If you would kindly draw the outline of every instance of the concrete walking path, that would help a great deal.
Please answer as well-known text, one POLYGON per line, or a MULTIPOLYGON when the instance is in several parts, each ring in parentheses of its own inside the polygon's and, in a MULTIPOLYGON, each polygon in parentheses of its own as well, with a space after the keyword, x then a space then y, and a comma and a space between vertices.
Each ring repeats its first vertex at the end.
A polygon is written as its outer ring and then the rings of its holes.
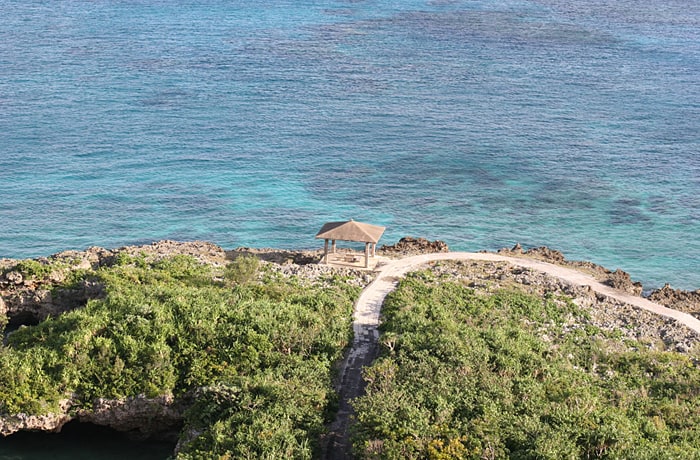
POLYGON ((377 266, 378 273, 376 280, 365 288, 356 302, 353 318, 354 337, 352 346, 341 366, 339 382, 339 392, 340 404, 336 419, 330 427, 331 434, 325 449, 324 459, 339 460, 351 459, 349 434, 349 430, 353 412, 350 401, 364 394, 364 383, 362 377, 362 368, 370 365, 378 355, 379 347, 378 342, 381 307, 386 296, 395 289, 401 277, 407 273, 416 270, 430 262, 444 260, 468 260, 506 262, 512 265, 536 270, 578 286, 588 286, 595 292, 651 312, 674 319, 700 334, 700 320, 687 313, 671 309, 637 296, 612 288, 597 281, 593 276, 574 269, 532 259, 506 256, 490 253, 450 252, 411 256, 396 260, 389 260, 386 264, 377 266))

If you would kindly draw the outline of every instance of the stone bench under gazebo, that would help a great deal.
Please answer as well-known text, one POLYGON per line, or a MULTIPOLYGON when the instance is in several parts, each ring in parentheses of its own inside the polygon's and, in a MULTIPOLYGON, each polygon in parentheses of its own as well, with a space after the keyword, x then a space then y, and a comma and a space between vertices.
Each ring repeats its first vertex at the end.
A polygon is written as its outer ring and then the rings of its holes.
MULTIPOLYGON (((376 257, 376 244, 381 237, 385 230, 385 227, 350 220, 341 222, 331 222, 324 224, 315 237, 316 239, 325 239, 323 262, 328 264, 329 256, 329 241, 331 242, 330 253, 337 253, 336 241, 341 241, 360 242, 365 244, 364 257, 364 267, 369 268, 369 257, 376 257)), ((355 256, 352 255, 345 259, 343 261, 352 263, 357 261, 355 256)))

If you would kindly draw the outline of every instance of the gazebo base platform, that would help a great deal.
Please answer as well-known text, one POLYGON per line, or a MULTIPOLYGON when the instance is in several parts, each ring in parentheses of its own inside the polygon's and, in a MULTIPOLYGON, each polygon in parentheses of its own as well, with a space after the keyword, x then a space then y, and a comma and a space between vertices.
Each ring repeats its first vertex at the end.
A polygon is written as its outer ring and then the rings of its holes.
POLYGON ((383 257, 370 257, 368 261, 368 267, 365 267, 365 259, 364 254, 356 253, 345 253, 340 252, 336 253, 329 253, 327 257, 329 259, 324 263, 323 259, 318 263, 332 266, 368 270, 374 270, 378 263, 384 259, 383 257))

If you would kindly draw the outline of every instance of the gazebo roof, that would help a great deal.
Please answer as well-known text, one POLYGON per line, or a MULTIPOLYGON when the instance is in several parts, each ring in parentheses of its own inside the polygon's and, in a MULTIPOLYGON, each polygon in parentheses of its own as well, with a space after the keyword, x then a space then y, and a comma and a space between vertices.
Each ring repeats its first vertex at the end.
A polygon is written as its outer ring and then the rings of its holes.
POLYGON ((322 239, 363 242, 376 244, 381 237, 385 230, 385 227, 350 220, 342 222, 331 222, 324 224, 317 234, 315 238, 322 239))

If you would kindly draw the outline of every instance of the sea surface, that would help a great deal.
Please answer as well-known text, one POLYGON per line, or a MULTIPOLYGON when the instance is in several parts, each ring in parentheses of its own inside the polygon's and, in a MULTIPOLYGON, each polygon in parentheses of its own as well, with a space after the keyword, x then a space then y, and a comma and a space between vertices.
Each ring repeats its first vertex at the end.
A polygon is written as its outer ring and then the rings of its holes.
POLYGON ((648 287, 700 288, 700 2, 684 0, 386 0, 157 1, 153 0, 0 0, 0 257, 25 258, 92 246, 116 247, 164 239, 209 240, 224 247, 257 246, 292 248, 322 247, 313 237, 325 221, 354 219, 388 227, 381 243, 392 243, 406 235, 445 240, 453 250, 493 250, 520 242, 525 248, 544 245, 563 251, 569 259, 584 259, 629 272, 648 287))

